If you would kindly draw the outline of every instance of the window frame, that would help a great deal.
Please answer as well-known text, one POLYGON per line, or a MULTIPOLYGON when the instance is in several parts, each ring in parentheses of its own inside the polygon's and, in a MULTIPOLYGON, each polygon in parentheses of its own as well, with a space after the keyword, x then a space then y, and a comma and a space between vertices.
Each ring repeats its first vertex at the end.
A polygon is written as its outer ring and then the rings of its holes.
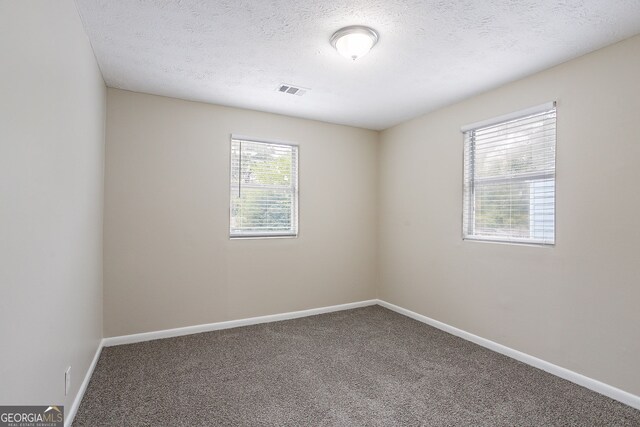
MULTIPOLYGON (((462 195, 461 236, 463 241, 496 243, 525 246, 546 247, 552 247, 556 246, 557 228, 557 101, 552 101, 543 104, 474 123, 460 127, 463 135, 462 166, 462 195), (477 183, 473 176, 475 171, 471 172, 468 195, 466 191, 467 183, 465 172, 467 168, 466 143, 466 132, 473 132, 487 127, 494 126, 548 112, 553 110, 555 114, 555 119, 554 127, 555 131, 553 144, 554 148, 553 167, 553 173, 543 171, 515 176, 504 175, 499 177, 481 178, 481 185, 499 182, 508 182, 523 183, 530 182, 534 179, 541 183, 545 179, 553 178, 553 235, 552 240, 546 239, 524 238, 511 235, 505 238, 498 236, 484 236, 473 233, 475 225, 475 196, 477 183), (465 224, 465 215, 467 215, 467 224, 465 224), (470 212, 464 212, 466 207, 470 212)), ((475 169, 475 154, 470 161, 472 170, 475 169)))
POLYGON ((299 220, 299 172, 300 150, 299 144, 287 141, 272 139, 258 138, 235 134, 231 134, 229 142, 229 168, 228 172, 229 182, 228 239, 233 240, 275 239, 297 239, 300 233, 299 220), (253 143, 295 147, 295 159, 296 167, 295 180, 293 180, 293 211, 295 216, 295 220, 292 225, 293 233, 289 233, 273 232, 275 233, 266 232, 250 234, 233 234, 231 225, 233 204, 233 185, 231 181, 233 169, 233 152, 232 147, 234 141, 244 141, 253 143))

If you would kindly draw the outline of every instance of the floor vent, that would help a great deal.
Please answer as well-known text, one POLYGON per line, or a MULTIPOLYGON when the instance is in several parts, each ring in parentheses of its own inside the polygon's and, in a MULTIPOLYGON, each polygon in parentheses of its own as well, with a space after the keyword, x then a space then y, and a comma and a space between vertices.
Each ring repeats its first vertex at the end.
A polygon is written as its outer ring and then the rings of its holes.
POLYGON ((285 84, 281 84, 277 89, 279 92, 288 94, 293 95, 301 96, 305 94, 309 89, 298 87, 291 85, 285 84))

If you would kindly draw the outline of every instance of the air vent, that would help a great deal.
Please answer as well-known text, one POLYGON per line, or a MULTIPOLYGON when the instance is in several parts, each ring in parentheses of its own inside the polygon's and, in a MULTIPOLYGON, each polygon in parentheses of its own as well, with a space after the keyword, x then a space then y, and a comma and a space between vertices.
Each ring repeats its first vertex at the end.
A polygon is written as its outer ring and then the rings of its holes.
POLYGON ((298 87, 292 85, 286 84, 281 84, 277 89, 279 92, 288 94, 293 95, 301 96, 305 94, 309 89, 298 87))

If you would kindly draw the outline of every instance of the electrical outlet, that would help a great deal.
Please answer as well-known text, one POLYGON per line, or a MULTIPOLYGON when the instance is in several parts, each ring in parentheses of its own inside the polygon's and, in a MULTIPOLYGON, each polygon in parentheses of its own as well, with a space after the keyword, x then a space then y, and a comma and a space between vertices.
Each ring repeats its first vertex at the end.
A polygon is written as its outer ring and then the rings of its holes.
POLYGON ((69 393, 71 385, 71 378, 70 374, 71 366, 70 366, 66 369, 65 374, 65 397, 69 393))

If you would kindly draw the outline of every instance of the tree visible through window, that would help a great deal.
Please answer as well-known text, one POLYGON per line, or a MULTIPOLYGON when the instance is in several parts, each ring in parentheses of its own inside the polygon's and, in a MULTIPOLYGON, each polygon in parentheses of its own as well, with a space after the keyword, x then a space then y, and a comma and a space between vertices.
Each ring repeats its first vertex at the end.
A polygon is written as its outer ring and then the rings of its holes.
POLYGON ((553 105, 525 115, 464 129, 464 192, 463 237, 470 239, 526 243, 555 244, 555 169, 556 111, 553 105))
POLYGON ((297 146, 263 142, 233 138, 231 142, 231 182, 230 237, 293 236, 297 235, 297 146))

